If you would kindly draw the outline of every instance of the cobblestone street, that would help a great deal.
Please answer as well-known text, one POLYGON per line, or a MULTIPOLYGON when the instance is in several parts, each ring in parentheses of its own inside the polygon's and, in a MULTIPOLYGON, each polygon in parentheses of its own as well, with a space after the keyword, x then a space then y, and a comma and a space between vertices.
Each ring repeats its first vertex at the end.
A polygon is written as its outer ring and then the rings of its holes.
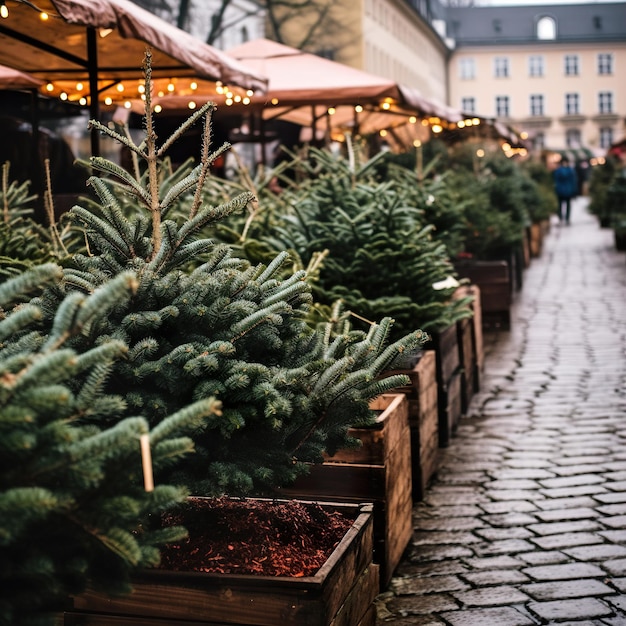
POLYGON ((514 298, 510 331, 490 331, 484 335, 486 359, 480 388, 449 447, 442 451, 441 467, 423 502, 414 505, 414 536, 387 591, 378 598, 378 626, 522 626, 538 624, 626 626, 626 255, 615 250, 612 230, 599 228, 597 219, 586 212, 586 198, 574 202, 571 226, 552 225, 541 255, 525 270, 523 286, 514 298))

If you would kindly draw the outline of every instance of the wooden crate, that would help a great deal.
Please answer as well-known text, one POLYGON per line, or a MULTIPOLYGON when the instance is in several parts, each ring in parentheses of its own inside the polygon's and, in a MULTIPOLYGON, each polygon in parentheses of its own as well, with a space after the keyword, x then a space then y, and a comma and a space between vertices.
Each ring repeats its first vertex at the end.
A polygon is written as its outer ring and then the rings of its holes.
POLYGON ((371 610, 375 596, 379 591, 379 570, 372 561, 373 545, 373 514, 371 505, 325 504, 354 514, 354 523, 323 566, 315 575, 301 578, 145 570, 133 578, 133 594, 117 598, 112 598, 90 590, 73 598, 73 609, 65 612, 64 626, 182 626, 193 624, 197 626, 350 626, 356 624, 372 625, 371 610))
POLYGON ((529 228, 530 230, 530 253, 533 258, 537 258, 541 256, 543 243, 543 226, 538 222, 536 223, 532 223, 529 228))
POLYGON ((475 391, 476 360, 474 352, 473 323, 473 319, 467 318, 457 321, 457 331, 460 354, 461 368, 461 409, 463 414, 467 414, 468 408, 475 391))
POLYGON ((473 299, 470 305, 472 312, 472 350, 474 358, 474 373, 473 377, 474 383, 474 392, 480 391, 480 380, 484 367, 484 355, 483 332, 481 301, 481 294, 480 289, 477 285, 471 284, 461 286, 455 291, 454 298, 461 298, 471 296, 473 299))
POLYGON ((405 370, 395 370, 389 373, 397 374, 401 373, 407 375, 410 379, 409 385, 397 388, 396 391, 404 393, 408 399, 409 420, 411 439, 412 488, 414 502, 424 498, 427 487, 438 469, 440 459, 438 425, 438 390, 436 370, 436 356, 434 350, 425 350, 413 368, 405 370))
POLYGON ((465 261, 456 266, 457 272, 460 278, 466 278, 474 285, 478 286, 480 293, 481 316, 483 329, 498 328, 510 329, 510 310, 512 302, 512 279, 509 264, 505 261, 465 261))
POLYGON ((361 448, 340 450, 321 464, 311 465, 309 474, 298 478, 294 484, 279 490, 282 496, 313 500, 356 503, 369 501, 374 507, 374 562, 380 565, 380 580, 382 588, 386 587, 412 536, 412 490, 411 445, 408 408, 408 400, 404 394, 384 394, 371 403, 371 409, 380 412, 375 425, 371 427, 350 429, 350 435, 362 440, 361 448))
POLYGON ((440 386, 439 427, 439 447, 447 447, 457 428, 462 414, 462 399, 461 372, 459 370, 452 376, 443 389, 440 386))
POLYGON ((459 369, 461 364, 460 359, 460 354, 456 324, 452 324, 444 328, 432 333, 432 346, 436 354, 436 359, 437 377, 440 384, 445 384, 459 369))

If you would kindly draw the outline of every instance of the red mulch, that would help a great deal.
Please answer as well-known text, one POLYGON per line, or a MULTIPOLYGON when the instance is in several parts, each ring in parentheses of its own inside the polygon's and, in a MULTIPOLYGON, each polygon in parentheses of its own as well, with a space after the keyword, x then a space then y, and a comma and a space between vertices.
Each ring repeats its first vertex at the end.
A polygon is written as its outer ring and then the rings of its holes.
POLYGON ((189 532, 189 538, 179 544, 171 545, 163 549, 160 569, 235 574, 254 574, 298 577, 314 575, 328 558, 354 520, 339 512, 329 511, 316 504, 291 501, 236 500, 224 497, 212 499, 191 499, 181 512, 168 515, 165 524, 183 525, 189 532))

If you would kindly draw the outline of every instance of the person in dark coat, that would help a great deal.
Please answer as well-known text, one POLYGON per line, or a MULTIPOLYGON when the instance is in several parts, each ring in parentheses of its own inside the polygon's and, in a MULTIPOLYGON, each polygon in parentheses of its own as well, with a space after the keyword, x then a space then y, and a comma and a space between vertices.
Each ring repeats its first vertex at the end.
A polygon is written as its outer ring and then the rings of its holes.
POLYGON ((567 158, 563 157, 560 162, 558 168, 553 171, 552 176, 553 176, 554 188, 558 201, 558 214, 560 223, 570 224, 571 204, 572 198, 576 197, 578 193, 578 182, 576 172, 573 167, 570 166, 567 158))

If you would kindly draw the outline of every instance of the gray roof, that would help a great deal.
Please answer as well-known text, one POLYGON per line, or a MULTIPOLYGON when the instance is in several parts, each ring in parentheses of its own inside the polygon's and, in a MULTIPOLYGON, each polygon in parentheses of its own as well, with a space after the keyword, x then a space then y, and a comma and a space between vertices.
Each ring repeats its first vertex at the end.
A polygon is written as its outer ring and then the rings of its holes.
POLYGON ((610 42, 621 41, 626 42, 626 3, 617 3, 563 4, 508 6, 448 7, 446 11, 448 36, 454 39, 457 47, 472 45, 501 45, 538 42, 547 45, 554 43, 610 42), (537 40, 535 28, 538 19, 546 16, 553 17, 556 22, 556 40, 537 40))

